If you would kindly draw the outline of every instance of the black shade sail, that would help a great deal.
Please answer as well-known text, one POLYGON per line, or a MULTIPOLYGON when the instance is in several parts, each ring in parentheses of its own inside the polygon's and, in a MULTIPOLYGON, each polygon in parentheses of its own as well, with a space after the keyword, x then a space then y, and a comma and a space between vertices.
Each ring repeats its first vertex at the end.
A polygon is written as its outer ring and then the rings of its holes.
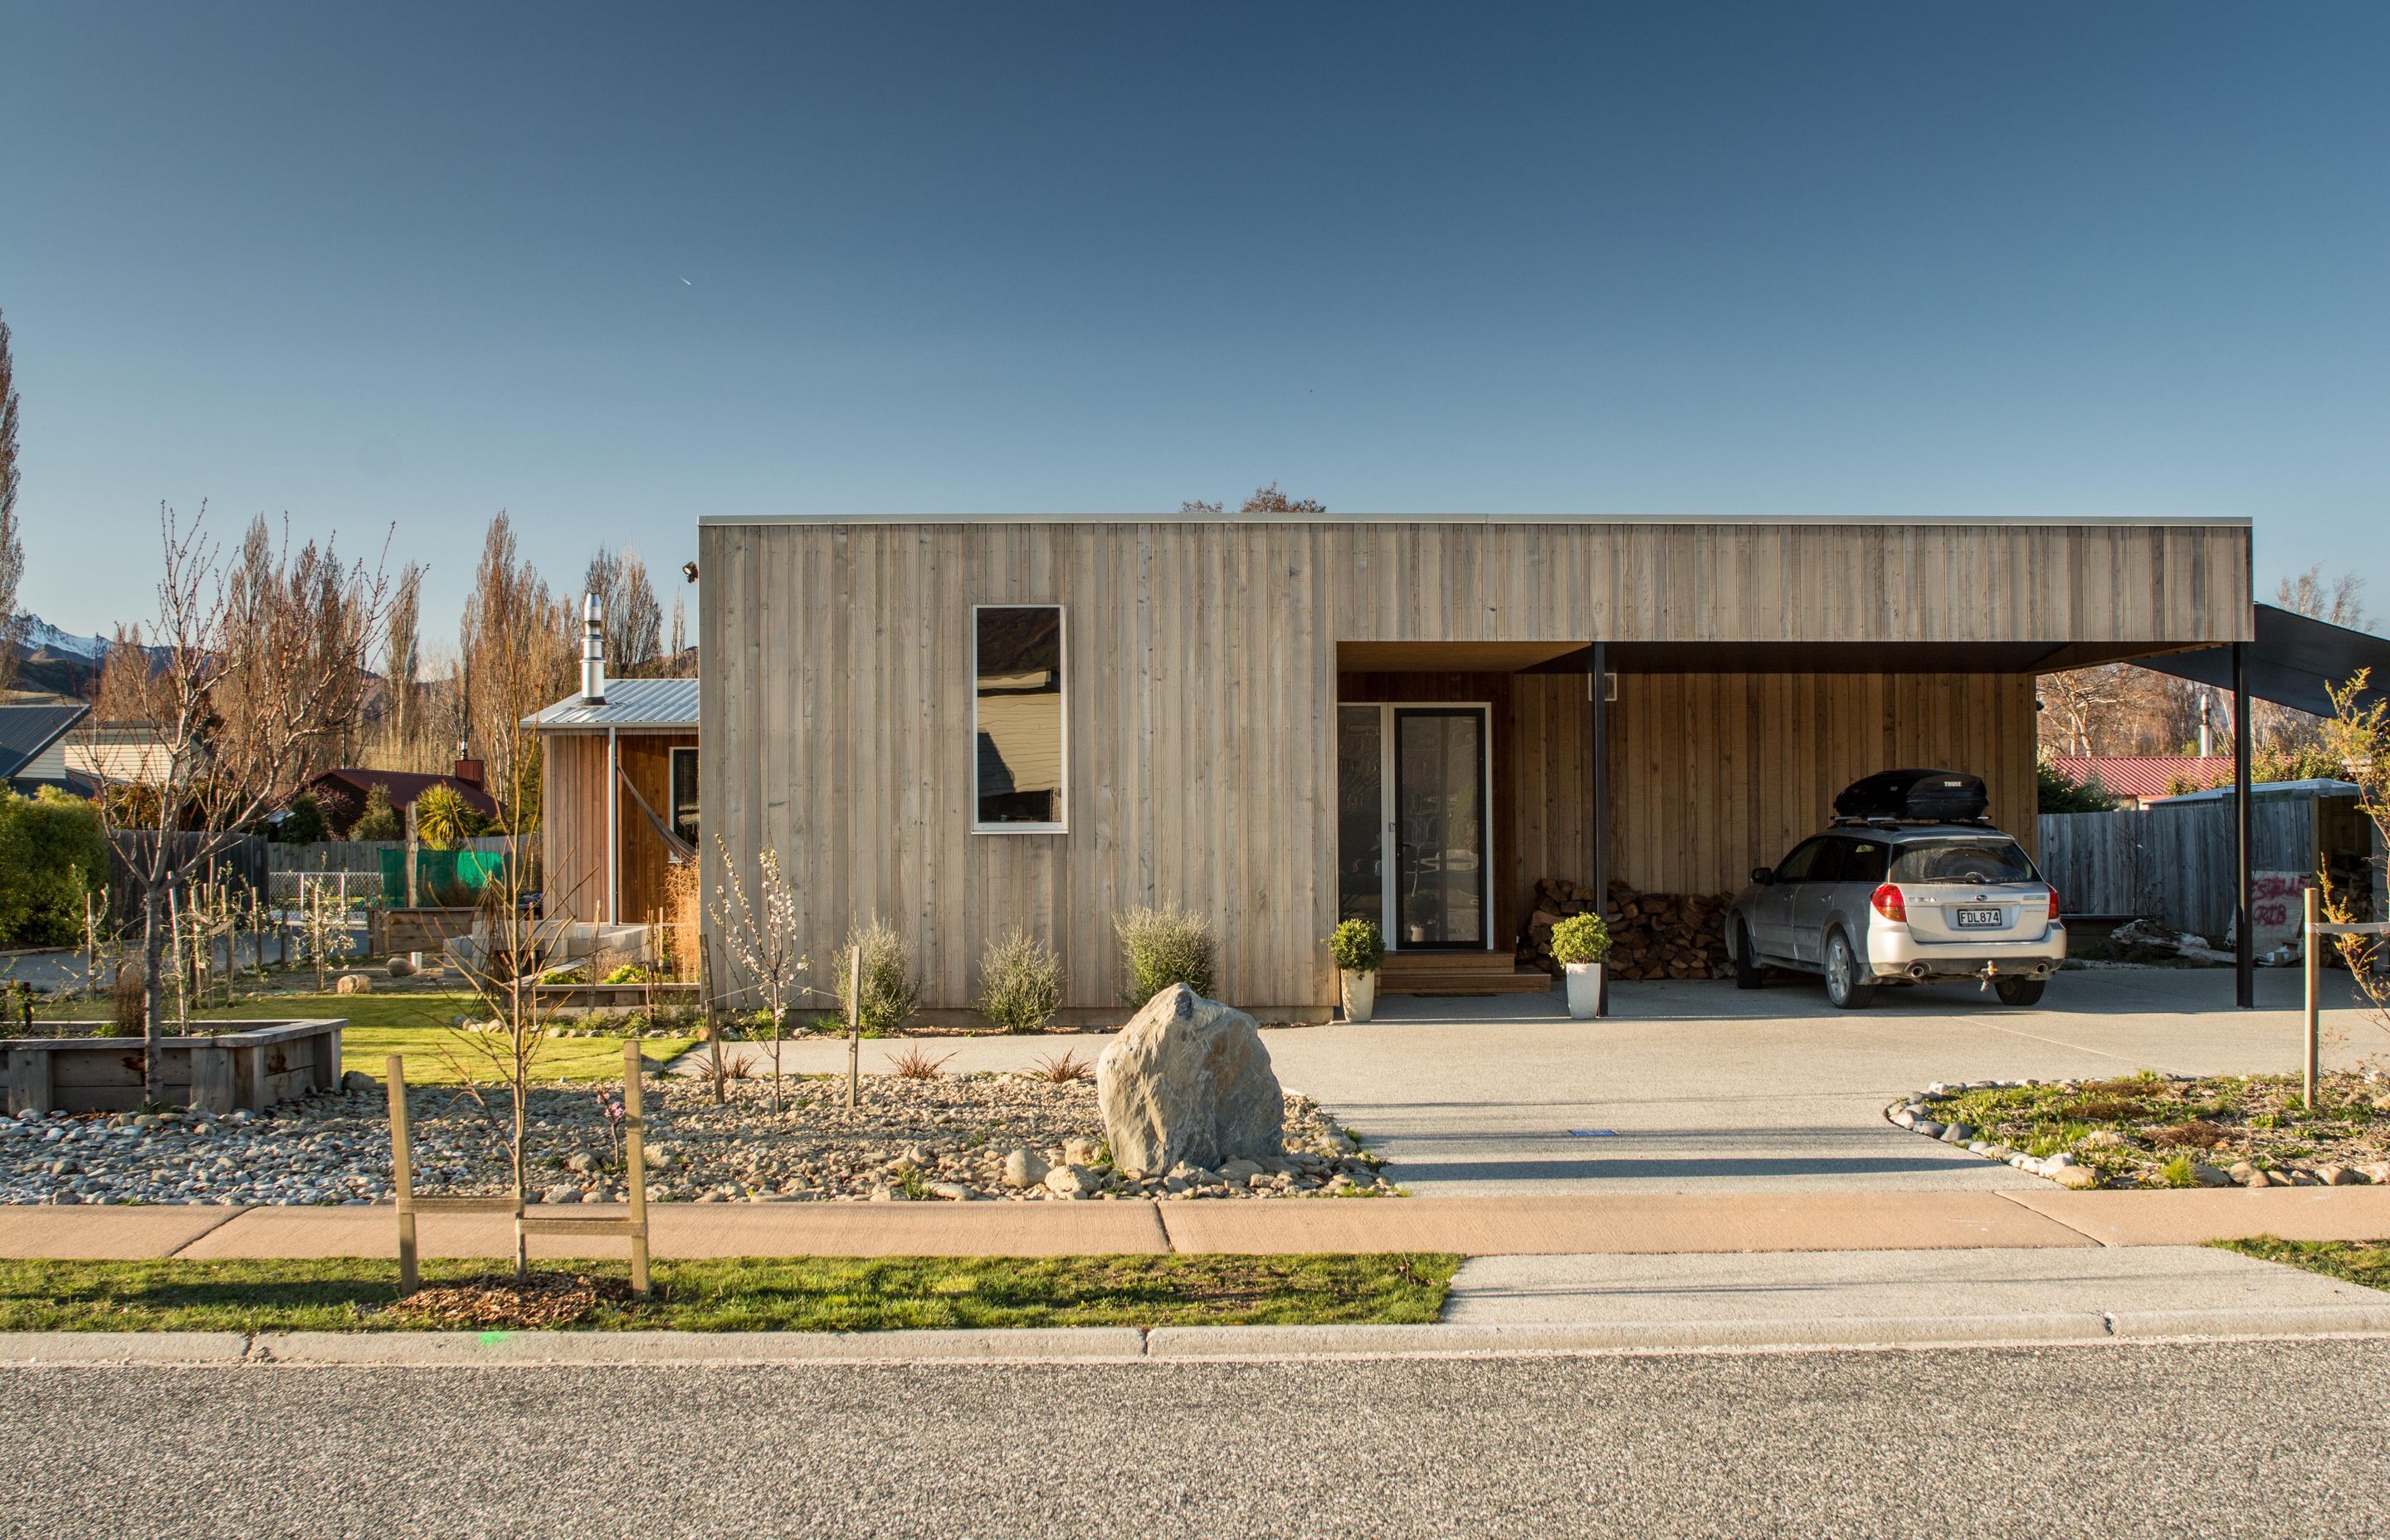
MULTIPOLYGON (((2368 687, 2356 703, 2361 708, 2390 695, 2390 639, 2317 620, 2270 605, 2256 604, 2253 637, 2246 649, 2248 689, 2252 697, 2326 718, 2334 713, 2328 688, 2346 682, 2361 670, 2371 670, 2368 687)), ((2137 665, 2229 691, 2233 688, 2232 648, 2228 645, 2137 659, 2137 665)))

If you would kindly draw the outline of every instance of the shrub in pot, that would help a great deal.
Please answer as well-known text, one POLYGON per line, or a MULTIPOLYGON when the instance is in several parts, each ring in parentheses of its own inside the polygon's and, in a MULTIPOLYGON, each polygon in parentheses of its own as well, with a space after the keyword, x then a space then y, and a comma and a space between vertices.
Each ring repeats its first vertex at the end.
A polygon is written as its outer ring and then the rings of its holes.
POLYGON ((1340 972, 1343 1003, 1347 1021, 1365 1022, 1372 1019, 1374 1006, 1375 978, 1386 954, 1383 937, 1375 922, 1358 918, 1343 920, 1330 938, 1331 955, 1340 972))
POLYGON ((1613 942, 1604 919, 1592 913, 1565 918, 1553 927, 1550 943, 1553 958, 1564 966, 1569 1007, 1572 1017, 1582 1020, 1596 1015, 1601 988, 1601 967, 1613 942))

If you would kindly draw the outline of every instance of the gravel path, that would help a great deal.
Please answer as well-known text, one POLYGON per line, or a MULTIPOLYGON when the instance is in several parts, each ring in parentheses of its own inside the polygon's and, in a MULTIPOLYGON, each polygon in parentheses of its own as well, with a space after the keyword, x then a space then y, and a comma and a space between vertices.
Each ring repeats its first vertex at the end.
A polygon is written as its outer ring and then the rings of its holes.
POLYGON ((1961 1351, 1198 1365, 524 1370, 58 1369, 0 1372, 0 1428, 11 1448, 40 1451, 0 1470, 0 1526, 14 1534, 266 1536, 516 1535, 1090 1536, 1892 1536, 1981 1537, 2367 1534, 2390 1527, 2379 1457, 2390 1415, 2390 1342, 2330 1341, 1961 1351))

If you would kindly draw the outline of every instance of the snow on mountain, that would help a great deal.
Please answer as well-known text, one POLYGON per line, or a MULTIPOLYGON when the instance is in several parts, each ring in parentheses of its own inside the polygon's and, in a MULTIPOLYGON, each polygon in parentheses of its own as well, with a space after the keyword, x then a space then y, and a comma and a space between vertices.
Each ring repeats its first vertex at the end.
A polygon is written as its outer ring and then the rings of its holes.
POLYGON ((109 638, 97 635, 79 635, 64 632, 47 623, 36 615, 26 613, 19 616, 23 644, 29 652, 48 651, 57 654, 69 655, 96 663, 103 658, 110 645, 109 638))

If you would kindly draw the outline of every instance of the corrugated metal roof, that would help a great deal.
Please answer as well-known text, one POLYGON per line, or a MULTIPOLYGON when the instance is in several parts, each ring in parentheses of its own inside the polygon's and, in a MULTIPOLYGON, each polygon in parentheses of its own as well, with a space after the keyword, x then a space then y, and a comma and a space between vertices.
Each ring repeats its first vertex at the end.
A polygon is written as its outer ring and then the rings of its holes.
POLYGON ((697 729, 699 715, 699 681, 694 678, 625 678, 609 680, 604 704, 585 704, 578 694, 569 696, 524 721, 523 725, 542 732, 595 729, 697 729))
POLYGON ((0 706, 0 778, 11 776, 34 758, 87 713, 89 706, 74 702, 57 704, 39 703, 0 706))

